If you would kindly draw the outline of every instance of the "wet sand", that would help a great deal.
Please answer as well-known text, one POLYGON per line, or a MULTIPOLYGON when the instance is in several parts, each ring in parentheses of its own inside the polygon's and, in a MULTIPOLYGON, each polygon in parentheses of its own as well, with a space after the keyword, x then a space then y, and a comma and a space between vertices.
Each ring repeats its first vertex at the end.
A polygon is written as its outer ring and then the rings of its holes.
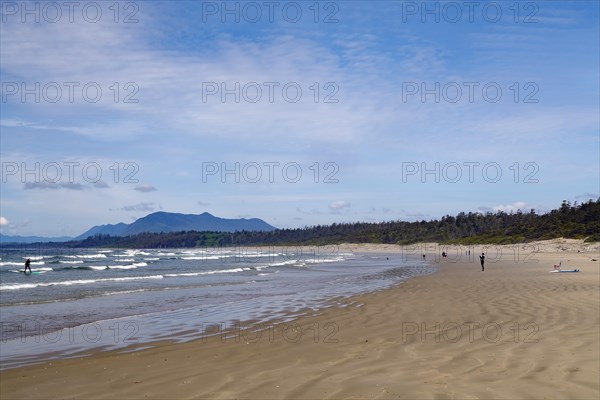
MULTIPOLYGON (((241 398, 264 399, 364 398, 549 399, 597 399, 600 395, 600 274, 598 244, 555 240, 527 246, 505 248, 501 256, 494 257, 494 249, 485 249, 491 257, 483 273, 476 256, 483 249, 471 247, 473 259, 455 256, 465 250, 460 248, 449 250, 450 259, 438 259, 439 272, 415 278, 393 288, 344 300, 346 307, 332 307, 287 323, 265 325, 261 334, 251 329, 233 330, 228 337, 218 336, 187 343, 159 343, 153 348, 135 352, 100 352, 84 358, 62 360, 1 372, 1 399, 155 398, 160 399, 202 398, 219 399, 241 398), (548 273, 562 259, 564 269, 579 268, 580 273, 548 273)), ((398 252, 398 246, 346 245, 350 250, 398 252)), ((424 247, 428 260, 434 261, 440 249, 430 244, 424 247)), ((419 254, 412 246, 410 254, 419 254)))

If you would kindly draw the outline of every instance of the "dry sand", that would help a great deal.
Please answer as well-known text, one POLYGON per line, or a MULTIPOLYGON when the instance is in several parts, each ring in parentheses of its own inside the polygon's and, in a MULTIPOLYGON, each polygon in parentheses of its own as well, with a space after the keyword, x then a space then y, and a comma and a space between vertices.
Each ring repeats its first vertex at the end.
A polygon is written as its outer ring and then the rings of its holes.
MULTIPOLYGON (((1 372, 1 399, 86 399, 99 398, 122 399, 154 398, 159 399, 201 398, 306 399, 328 398, 481 399, 598 399, 600 395, 600 297, 600 281, 598 245, 584 245, 579 241, 555 240, 536 244, 502 247, 484 249, 490 257, 485 272, 481 272, 478 260, 470 261, 464 254, 465 248, 446 248, 451 259, 439 260, 439 272, 407 281, 391 289, 352 298, 345 307, 333 307, 291 323, 270 325, 259 338, 244 330, 225 340, 217 337, 182 344, 162 343, 151 349, 130 353, 107 352, 80 359, 64 360, 1 372), (547 273, 562 259, 564 268, 580 268, 580 273, 547 273)), ((398 251, 398 246, 344 245, 347 251, 398 251)), ((424 248, 432 261, 442 248, 428 243, 419 249, 405 248, 407 254, 418 254, 424 248)), ((471 248, 473 258, 482 248, 471 248)))

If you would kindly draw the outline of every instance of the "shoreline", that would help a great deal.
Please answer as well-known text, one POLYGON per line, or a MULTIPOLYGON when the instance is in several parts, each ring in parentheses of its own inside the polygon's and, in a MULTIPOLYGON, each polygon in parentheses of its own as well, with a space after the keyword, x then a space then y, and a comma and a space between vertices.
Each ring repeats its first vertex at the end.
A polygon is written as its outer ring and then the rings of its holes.
MULTIPOLYGON (((72 301, 31 304, 32 309, 22 309, 20 305, 8 310, 14 316, 2 315, 10 322, 2 324, 2 346, 1 371, 38 364, 45 361, 75 357, 93 352, 153 347, 155 342, 170 341, 179 343, 192 341, 214 334, 217 325, 222 329, 245 329, 249 325, 274 321, 292 321, 316 310, 338 306, 354 295, 379 290, 411 277, 433 272, 433 268, 422 262, 401 262, 401 256, 384 253, 378 250, 355 252, 353 258, 349 251, 329 247, 317 248, 291 249, 299 260, 310 259, 323 260, 322 264, 314 263, 316 270, 329 271, 328 266, 332 259, 346 258, 347 266, 359 266, 368 280, 346 285, 343 278, 344 261, 338 267, 343 281, 319 292, 314 287, 306 286, 295 295, 266 296, 242 302, 232 302, 232 307, 219 307, 216 303, 183 305, 179 302, 164 302, 165 310, 148 310, 129 306, 130 314, 113 313, 105 318, 100 318, 110 302, 116 304, 126 300, 131 304, 148 301, 145 292, 131 294, 115 292, 110 296, 90 296, 72 301), (69 315, 84 309, 93 312, 86 320, 61 326, 58 321, 46 318, 40 322, 35 315, 69 315), (62 311, 52 307, 63 304, 62 311), (373 261, 379 265, 374 269, 373 261)), ((193 297, 195 288, 177 288, 177 300, 189 295, 193 297)), ((259 251, 281 256, 287 249, 271 249, 259 251)), ((260 249, 242 249, 254 253, 260 249)), ((170 292, 169 288, 152 292, 170 292)), ((269 261, 278 265, 277 259, 269 261)))
MULTIPOLYGON (((216 336, 184 343, 163 342, 150 349, 125 353, 118 351, 100 352, 84 358, 66 359, 1 372, 1 398, 334 398, 364 397, 385 398, 597 398, 600 393, 598 377, 599 273, 596 250, 579 253, 572 243, 555 241, 547 246, 573 246, 565 251, 545 248, 535 253, 536 263, 530 258, 508 258, 487 264, 485 273, 479 270, 479 263, 440 261, 436 273, 412 278, 391 288, 348 298, 350 305, 326 308, 285 323, 270 323, 260 336, 253 330, 241 330, 228 338, 216 336), (560 257, 566 263, 577 263, 583 272, 575 274, 548 274, 560 257)), ((343 245, 355 249, 373 245, 343 245)), ((399 247, 390 245, 391 252, 399 247)))

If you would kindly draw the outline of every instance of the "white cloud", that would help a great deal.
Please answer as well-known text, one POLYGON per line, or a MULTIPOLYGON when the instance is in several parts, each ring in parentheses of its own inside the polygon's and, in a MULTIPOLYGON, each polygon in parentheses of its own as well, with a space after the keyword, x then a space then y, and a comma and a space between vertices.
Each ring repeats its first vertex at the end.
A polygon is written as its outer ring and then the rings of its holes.
MULTIPOLYGON (((280 139, 280 132, 286 132, 286 137, 298 137, 332 141, 353 141, 366 136, 373 120, 386 121, 376 114, 392 114, 393 104, 373 83, 358 79, 342 65, 334 52, 315 41, 288 35, 269 37, 261 42, 225 37, 218 39, 217 51, 200 56, 149 49, 148 39, 139 39, 147 30, 143 22, 131 28, 116 24, 58 24, 7 24, 2 38, 3 56, 3 71, 27 83, 44 82, 97 82, 105 94, 98 103, 90 104, 80 98, 71 103, 62 100, 57 104, 26 105, 40 111, 47 109, 71 116, 80 109, 96 114, 112 111, 108 126, 104 118, 100 124, 91 119, 85 122, 71 121, 72 126, 36 126, 42 129, 50 128, 97 138, 131 138, 147 132, 162 132, 167 127, 179 134, 233 136, 238 137, 275 136, 280 139), (262 88, 262 100, 256 103, 246 101, 242 90, 242 100, 237 104, 230 95, 223 103, 220 95, 203 98, 203 82, 225 83, 228 88, 255 82, 262 88), (114 90, 110 89, 114 83, 134 82, 139 88, 136 105, 113 101, 114 90), (303 94, 295 104, 284 99, 283 86, 289 83, 299 86, 303 94), (276 82, 273 102, 269 101, 269 88, 264 82, 276 82), (338 103, 323 102, 328 94, 338 103), (318 95, 313 85, 316 81, 319 85, 318 95), (61 47, 60 58, 56 54, 56 47, 61 47)), ((360 55, 351 53, 347 56, 362 60, 370 56, 361 50, 360 55)), ((21 121, 6 120, 6 124, 14 125, 21 121)), ((121 88, 121 98, 130 92, 121 88)))
POLYGON ((502 205, 498 205, 494 207, 493 208, 494 211, 501 211, 509 213, 511 212, 515 212, 518 210, 520 210, 524 212, 527 211, 527 205, 525 202, 521 201, 517 201, 512 204, 502 205))
POLYGON ((156 191, 157 190, 156 187, 153 186, 148 184, 143 184, 135 187, 134 190, 147 193, 148 192, 156 191))
POLYGON ((4 226, 9 224, 9 223, 8 219, 4 217, 0 217, 0 226, 4 226))
POLYGON ((346 201, 340 200, 341 201, 336 201, 330 204, 329 207, 329 208, 333 210, 337 210, 350 207, 351 205, 350 203, 346 201))
POLYGON ((85 189, 86 187, 80 183, 68 182, 61 182, 57 183, 47 182, 25 182, 23 187, 25 190, 42 189, 49 189, 54 190, 63 189, 72 190, 76 190, 80 191, 85 189))
POLYGON ((156 203, 150 202, 142 202, 135 205, 128 205, 112 211, 120 211, 133 212, 131 211, 140 212, 151 212, 155 210, 156 209, 155 204, 156 203))

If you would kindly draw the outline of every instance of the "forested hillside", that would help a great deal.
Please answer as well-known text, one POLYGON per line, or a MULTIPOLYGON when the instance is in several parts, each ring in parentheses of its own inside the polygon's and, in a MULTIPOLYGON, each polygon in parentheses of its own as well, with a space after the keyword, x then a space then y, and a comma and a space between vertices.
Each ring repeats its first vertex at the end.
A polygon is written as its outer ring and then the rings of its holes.
POLYGON ((455 216, 446 216, 438 220, 414 222, 395 221, 376 223, 347 223, 315 226, 295 229, 281 229, 269 232, 256 232, 244 231, 232 233, 218 232, 198 232, 146 233, 123 237, 115 237, 107 235, 95 235, 83 240, 63 243, 47 243, 48 247, 117 247, 140 248, 162 248, 246 245, 275 245, 298 244, 323 245, 346 242, 355 243, 372 243, 407 244, 424 241, 430 241, 443 243, 468 244, 484 243, 499 244, 523 242, 561 237, 586 239, 586 241, 600 241, 600 199, 580 204, 574 204, 564 201, 560 207, 548 213, 540 215, 534 211, 509 213, 499 211, 495 213, 460 213, 455 216))

